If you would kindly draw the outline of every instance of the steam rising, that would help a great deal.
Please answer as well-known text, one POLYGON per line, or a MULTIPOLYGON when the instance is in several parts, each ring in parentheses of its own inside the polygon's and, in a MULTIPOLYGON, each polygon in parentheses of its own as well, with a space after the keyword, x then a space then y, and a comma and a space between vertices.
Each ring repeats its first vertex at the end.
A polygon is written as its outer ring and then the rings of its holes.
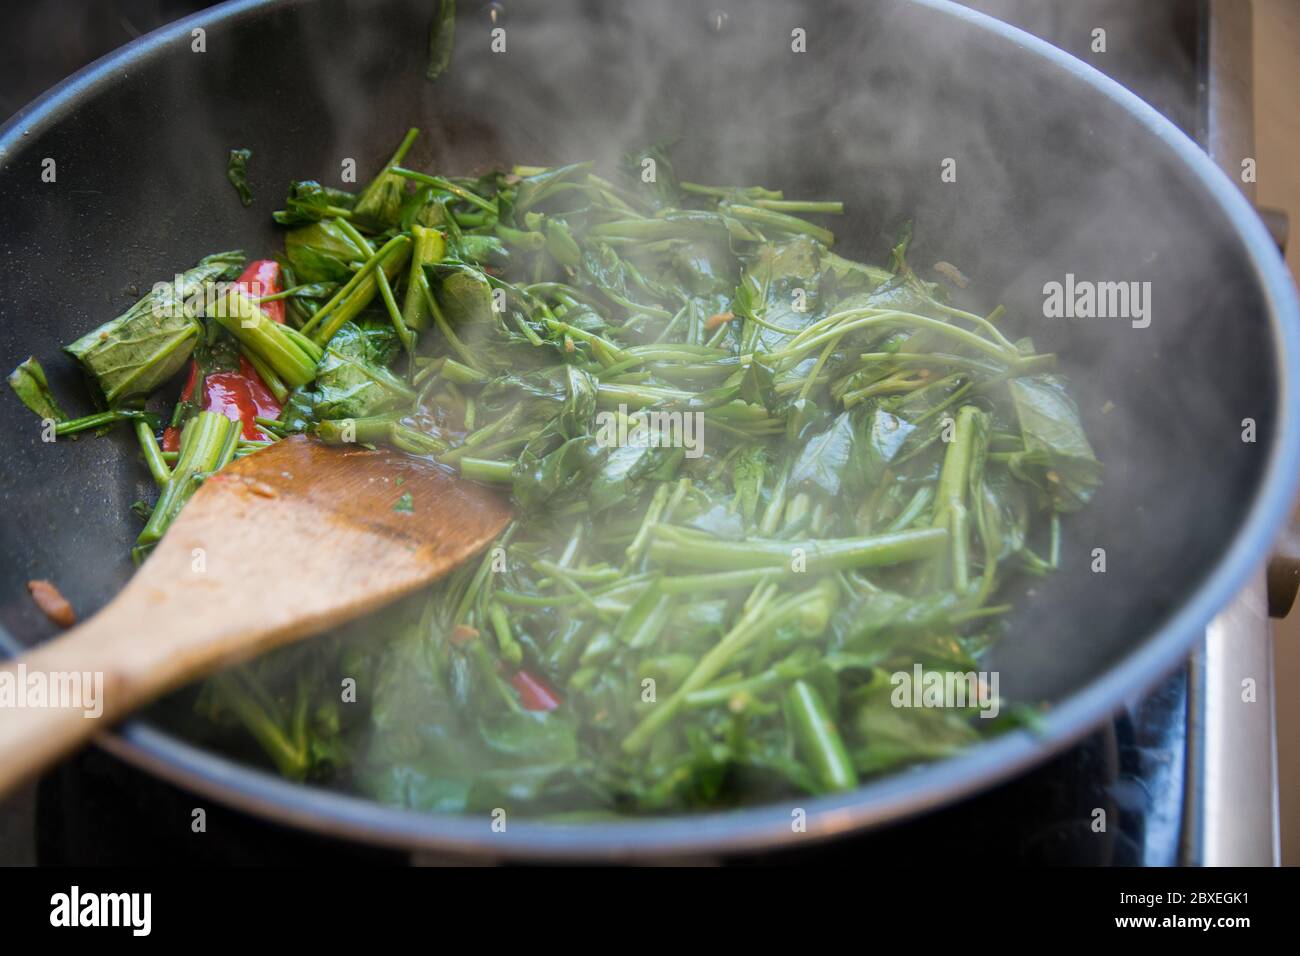
MULTIPOLYGON (((940 259, 955 263, 972 281, 957 302, 985 314, 1001 302, 1009 308, 1008 328, 1060 353, 1107 475, 1100 499, 1067 526, 1063 571, 1023 587, 1010 636, 992 656, 1012 697, 1054 697, 1130 650, 1137 636, 1157 624, 1216 559, 1262 466, 1262 446, 1242 443, 1240 420, 1270 416, 1270 351, 1241 277, 1216 274, 1237 250, 1173 153, 1120 108, 1059 68, 976 28, 909 3, 736 5, 722 30, 694 3, 588 4, 510 5, 508 54, 492 55, 471 21, 463 25, 444 97, 455 119, 432 160, 454 166, 479 152, 454 135, 464 102, 488 118, 498 160, 548 164, 594 158, 607 167, 647 143, 672 142, 679 175, 707 183, 755 183, 784 189, 790 197, 846 200, 847 216, 835 223, 838 252, 882 262, 905 220, 916 223, 911 263, 925 272, 940 259), (1096 282, 1150 283, 1150 328, 1122 319, 1045 319, 1044 287, 1069 275, 1096 282), (1221 360, 1259 370, 1252 388, 1228 390, 1212 372, 1221 360), (1089 571, 1094 547, 1107 550, 1108 572, 1089 571), (807 53, 791 52, 791 30, 806 29, 807 53), (955 160, 956 182, 940 181, 943 160, 955 160)), ((1184 93, 1192 67, 1171 37, 1159 65, 1136 70, 1117 48, 1159 32, 1159 14, 1126 3, 1045 5, 1028 28, 1077 39, 1074 49, 1103 67, 1113 55, 1153 101, 1189 121, 1184 93), (1097 27, 1105 29, 1108 53, 1090 53, 1097 27)), ((985 3, 996 14, 1010 4, 985 3)))
MULTIPOLYGON (((73 275, 76 287, 46 327, 52 339, 65 342, 115 311, 102 289, 128 273, 141 287, 237 237, 251 253, 275 249, 279 235, 265 222, 289 180, 308 174, 336 186, 343 158, 356 157, 363 182, 411 124, 425 131, 407 165, 461 175, 512 163, 546 164, 591 159, 610 169, 630 150, 669 141, 680 176, 705 183, 753 183, 784 189, 791 198, 845 199, 847 215, 835 223, 838 252, 882 262, 905 220, 915 221, 912 265, 926 273, 940 259, 955 263, 972 282, 956 302, 984 313, 1005 302, 1009 328, 1060 354, 1107 476, 1097 502, 1067 525, 1063 571, 1032 589, 991 662, 1011 698, 1056 698, 1127 653, 1195 587, 1229 542, 1261 477, 1275 411, 1275 374, 1264 306, 1238 240, 1169 146, 1117 105, 1052 63, 933 8, 905 2, 731 3, 724 28, 716 30, 707 5, 677 0, 608 3, 580 0, 504 3, 507 52, 489 50, 490 21, 481 5, 463 4, 450 71, 433 87, 423 80, 427 1, 362 4, 302 3, 210 33, 205 55, 170 48, 148 81, 130 75, 109 95, 108 111, 36 137, 21 162, 55 152, 81 206, 32 200, 6 217, 14 242, 42 240, 51 262, 0 277, 8 300, 33 303, 73 275), (1098 281, 1151 282, 1152 322, 1147 329, 1122 321, 1044 319, 1042 287, 1069 274, 1098 281), (252 147, 253 212, 238 207, 223 182, 226 151, 252 147), (1242 443, 1240 421, 1249 416, 1259 422, 1259 444, 1242 443), (1106 575, 1087 569, 1095 546, 1109 554, 1106 575), (807 53, 791 52, 791 29, 807 30, 807 53), (939 179, 943 159, 956 159, 956 182, 939 179), (113 133, 120 123, 132 129, 134 150, 113 133), (114 251, 88 266, 85 248, 114 251), (92 158, 74 140, 105 143, 92 158)), ((1134 17, 1135 3, 1044 5, 1030 29, 1077 36, 1083 54, 1094 26, 1106 27, 1111 50, 1156 22, 1134 17)), ((123 517, 142 489, 127 437, 100 462, 106 490, 87 505, 123 517)), ((107 516, 86 530, 54 529, 40 558, 51 561, 73 534, 98 533, 101 541, 124 540, 107 516)), ((34 349, 11 320, 0 338, 10 366, 34 349)), ((72 590, 108 595, 102 566, 75 570, 72 590)), ((1158 105, 1175 101, 1188 65, 1147 95, 1158 105)), ((49 468, 41 455, 17 451, 34 474, 49 468)), ((1004 14, 1008 0, 984 0, 974 6, 1004 14)), ((8 533, 1 544, 32 553, 8 533)))

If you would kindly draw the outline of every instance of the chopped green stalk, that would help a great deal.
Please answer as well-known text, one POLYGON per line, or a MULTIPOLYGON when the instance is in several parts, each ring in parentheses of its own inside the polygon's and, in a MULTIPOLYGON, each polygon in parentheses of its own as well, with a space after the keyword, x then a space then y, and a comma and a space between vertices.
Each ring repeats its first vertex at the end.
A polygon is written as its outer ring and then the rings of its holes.
POLYGON ((399 235, 394 237, 372 255, 352 277, 300 330, 305 335, 312 335, 313 341, 322 346, 327 343, 344 323, 355 317, 371 302, 378 289, 373 273, 380 265, 390 278, 398 273, 406 263, 411 241, 408 236, 399 235), (329 322, 322 322, 328 316, 329 322))
POLYGON ((273 434, 279 437, 283 437, 284 433, 284 424, 278 420, 265 418, 258 416, 254 416, 254 422, 265 432, 273 434))
POLYGON ((941 527, 846 539, 815 539, 789 542, 755 539, 739 542, 728 542, 699 531, 660 525, 655 530, 650 549, 650 558, 671 567, 711 569, 726 565, 736 568, 759 568, 782 569, 790 574, 893 565, 940 554, 948 544, 948 530, 941 527))
POLYGON ((215 304, 212 317, 275 374, 282 382, 290 387, 302 386, 313 380, 322 352, 316 345, 291 327, 279 324, 268 318, 261 308, 239 289, 233 288, 215 304))
POLYGON ((241 353, 255 369, 262 381, 272 393, 278 402, 282 404, 289 398, 289 388, 270 365, 250 348, 245 346, 241 348, 241 353))
POLYGON ((480 385, 487 381, 487 376, 481 372, 448 358, 443 365, 439 374, 445 379, 458 385, 480 385))
POLYGON ((460 468, 462 476, 474 480, 498 483, 508 483, 513 481, 514 463, 509 461, 499 461, 468 457, 460 458, 460 468))
POLYGON ((513 229, 498 223, 494 228, 495 234, 509 243, 512 247, 525 251, 537 251, 545 247, 547 243, 547 237, 543 233, 535 231, 513 229))
POLYGON ((305 776, 309 765, 309 758, 302 748, 296 745, 274 719, 268 714, 267 709, 241 686, 238 677, 231 672, 214 677, 212 685, 222 704, 230 709, 272 760, 281 774, 291 779, 300 779, 305 776))
POLYGON ((380 292, 382 299, 398 338, 408 355, 413 355, 415 347, 415 334, 407 328, 387 277, 382 269, 378 269, 373 274, 380 292))
POLYGON ((752 200, 751 205, 758 208, 788 213, 829 214, 840 215, 844 212, 843 203, 838 201, 823 202, 807 201, 798 201, 775 199, 760 199, 752 200))
POLYGON ((722 208, 733 217, 787 233, 808 235, 829 246, 834 243, 834 235, 828 230, 791 215, 768 208, 728 203, 722 208))
POLYGON ((437 189, 450 193, 458 198, 489 212, 496 213, 496 206, 491 202, 479 196, 471 191, 444 178, 421 173, 399 167, 393 167, 390 171, 396 175, 432 186, 437 189))
POLYGON ((758 241, 761 237, 735 217, 711 213, 698 213, 691 211, 653 219, 620 220, 597 224, 589 228, 589 234, 602 237, 614 237, 650 241, 669 239, 715 239, 724 234, 733 241, 758 241))
POLYGON ((715 197, 724 199, 738 196, 742 196, 750 199, 781 200, 784 194, 779 190, 772 190, 757 186, 745 187, 726 186, 722 187, 710 186, 684 181, 679 184, 684 192, 715 197))
POLYGON ((434 230, 417 224, 412 226, 413 245, 402 313, 402 318, 406 326, 412 329, 421 330, 427 327, 431 320, 430 302, 432 295, 423 266, 440 261, 445 253, 445 243, 441 234, 434 230))
POLYGON ((581 264, 582 256, 582 251, 567 228, 558 220, 552 219, 547 221, 546 249, 560 265, 576 268, 581 264))
POLYGON ((739 589, 751 589, 761 583, 777 576, 780 572, 774 568, 762 567, 711 573, 667 577, 662 580, 661 587, 666 594, 690 594, 739 589))
POLYGON ((137 419, 135 428, 141 449, 152 476, 160 489, 166 486, 170 481, 172 477, 171 469, 164 460, 162 451, 158 443, 153 429, 147 421, 137 419))
POLYGON ((132 554, 137 563, 141 562, 157 543, 206 475, 217 470, 233 455, 239 432, 239 425, 222 415, 209 411, 202 411, 187 423, 182 434, 178 459, 169 479, 163 487, 158 501, 148 521, 138 537, 132 554))
POLYGON ((797 594, 780 601, 774 601, 776 590, 774 585, 760 585, 734 627, 703 657, 680 687, 669 699, 652 710, 622 742, 623 751, 630 754, 643 750, 655 735, 674 718, 683 705, 687 696, 712 681, 742 649, 760 636, 796 617, 810 598, 808 594, 797 594))
POLYGON ((352 443, 373 444, 388 440, 393 428, 405 414, 396 412, 387 414, 355 418, 320 421, 316 427, 317 437, 327 444, 348 444, 352 443))
POLYGON ((75 419, 65 419, 57 423, 54 430, 55 436, 65 436, 102 428, 124 421, 143 421, 153 427, 156 421, 156 416, 140 410, 132 409, 117 409, 95 413, 75 419))
POLYGON ((499 652, 504 659, 515 666, 521 665, 523 659, 523 649, 514 638, 511 631, 508 614, 503 606, 498 603, 493 602, 490 608, 490 616, 497 639, 499 652))
POLYGON ((936 332, 956 340, 963 345, 979 350, 998 360, 1006 361, 1018 357, 1004 348, 973 333, 938 319, 894 310, 866 309, 854 309, 832 315, 806 328, 772 356, 780 360, 784 368, 793 367, 808 353, 847 333, 883 324, 907 325, 936 332))
POLYGON ((815 688, 805 680, 795 680, 786 693, 787 718, 792 726, 801 755, 811 767, 820 786, 826 791, 846 791, 857 787, 858 779, 853 764, 831 714, 815 688))
POLYGON ((423 455, 439 455, 447 451, 450 446, 443 440, 400 424, 390 426, 388 437, 389 441, 397 447, 412 454, 423 455))
POLYGON ((971 465, 982 431, 983 414, 977 406, 965 406, 959 410, 952 426, 953 436, 947 447, 939 480, 932 523, 935 529, 947 529, 950 549, 949 564, 952 585, 957 592, 964 594, 969 586, 969 560, 970 516, 966 503, 971 465))

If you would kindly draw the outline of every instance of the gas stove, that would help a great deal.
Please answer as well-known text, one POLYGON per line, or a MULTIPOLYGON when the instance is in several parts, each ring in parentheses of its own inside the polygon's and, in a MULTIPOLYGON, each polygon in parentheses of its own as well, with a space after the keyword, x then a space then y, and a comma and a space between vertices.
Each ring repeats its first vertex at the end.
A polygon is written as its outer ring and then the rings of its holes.
MULTIPOLYGON (((1168 865, 1271 864, 1279 860, 1271 642, 1263 571, 1214 623, 1188 662, 1073 748, 1025 776, 964 802, 896 826, 822 846, 712 862, 744 865, 861 860, 864 853, 919 859, 959 845, 988 864, 1168 865), (1243 676, 1255 679, 1256 706, 1238 706, 1243 676), (1090 825, 1094 808, 1104 808, 1109 825, 1100 834, 1090 825)), ((209 829, 226 834, 222 839, 194 840, 175 821, 188 818, 197 798, 92 748, 49 773, 27 797, 0 809, 0 861, 69 864, 168 863, 300 863, 330 861, 440 863, 455 859, 375 849, 309 835, 218 807, 209 807, 209 829)), ((1238 179, 1241 160, 1252 155, 1251 9, 1245 0, 1074 0, 1050 4, 1035 0, 970 0, 968 5, 1037 34, 1106 72, 1154 105, 1203 146, 1238 179)), ((0 109, 9 112, 56 80, 131 37, 208 4, 177 0, 149 3, 119 0, 94 6, 94 30, 56 50, 42 43, 38 70, 34 45, 0 61, 0 89, 8 91, 0 109)), ((34 4, 10 18, 35 20, 51 15, 51 6, 87 10, 91 4, 34 4)), ((10 37, 22 37, 24 23, 9 23, 10 37)))

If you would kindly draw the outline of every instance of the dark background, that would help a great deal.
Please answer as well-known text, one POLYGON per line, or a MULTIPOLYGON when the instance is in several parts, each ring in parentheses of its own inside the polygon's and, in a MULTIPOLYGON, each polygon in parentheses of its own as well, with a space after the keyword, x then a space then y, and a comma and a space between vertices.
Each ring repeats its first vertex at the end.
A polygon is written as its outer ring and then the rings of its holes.
POLYGON ((114 49, 169 22, 214 4, 200 0, 34 0, 18 4, 6 4, 4 27, 0 32, 0 120, 5 119, 68 75, 114 49))

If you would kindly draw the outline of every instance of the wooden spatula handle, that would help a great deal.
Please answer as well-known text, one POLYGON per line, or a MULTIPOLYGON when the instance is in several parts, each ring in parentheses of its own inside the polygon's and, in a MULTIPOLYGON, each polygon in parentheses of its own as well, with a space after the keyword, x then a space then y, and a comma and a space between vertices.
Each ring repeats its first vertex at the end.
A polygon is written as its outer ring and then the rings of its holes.
POLYGON ((166 691, 176 675, 166 658, 169 649, 165 641, 147 643, 132 639, 143 623, 128 592, 87 622, 17 660, 0 663, 0 671, 13 676, 18 706, 0 708, 0 795, 8 792, 96 736, 135 708, 166 691))
MULTIPOLYGON (((295 605, 272 608, 249 596, 254 581, 270 579, 256 558, 217 562, 200 573, 192 568, 190 531, 182 527, 168 537, 115 600, 86 622, 15 660, 0 662, 0 670, 55 690, 76 680, 83 698, 88 690, 94 697, 95 716, 84 716, 89 707, 28 706, 0 708, 0 796, 136 710, 170 691, 306 633, 314 632, 333 622, 337 615, 304 612, 295 605)), ((380 592, 373 601, 357 602, 350 613, 359 613, 382 602, 388 595, 380 592)))
POLYGON ((510 509, 497 497, 457 479, 436 466, 392 452, 332 449, 298 436, 229 465, 204 483, 124 591, 90 621, 0 669, 31 674, 48 684, 53 674, 89 674, 92 688, 102 679, 101 715, 87 718, 83 708, 0 707, 0 795, 140 706, 170 690, 291 641, 362 615, 425 585, 484 548, 510 521, 510 509))

